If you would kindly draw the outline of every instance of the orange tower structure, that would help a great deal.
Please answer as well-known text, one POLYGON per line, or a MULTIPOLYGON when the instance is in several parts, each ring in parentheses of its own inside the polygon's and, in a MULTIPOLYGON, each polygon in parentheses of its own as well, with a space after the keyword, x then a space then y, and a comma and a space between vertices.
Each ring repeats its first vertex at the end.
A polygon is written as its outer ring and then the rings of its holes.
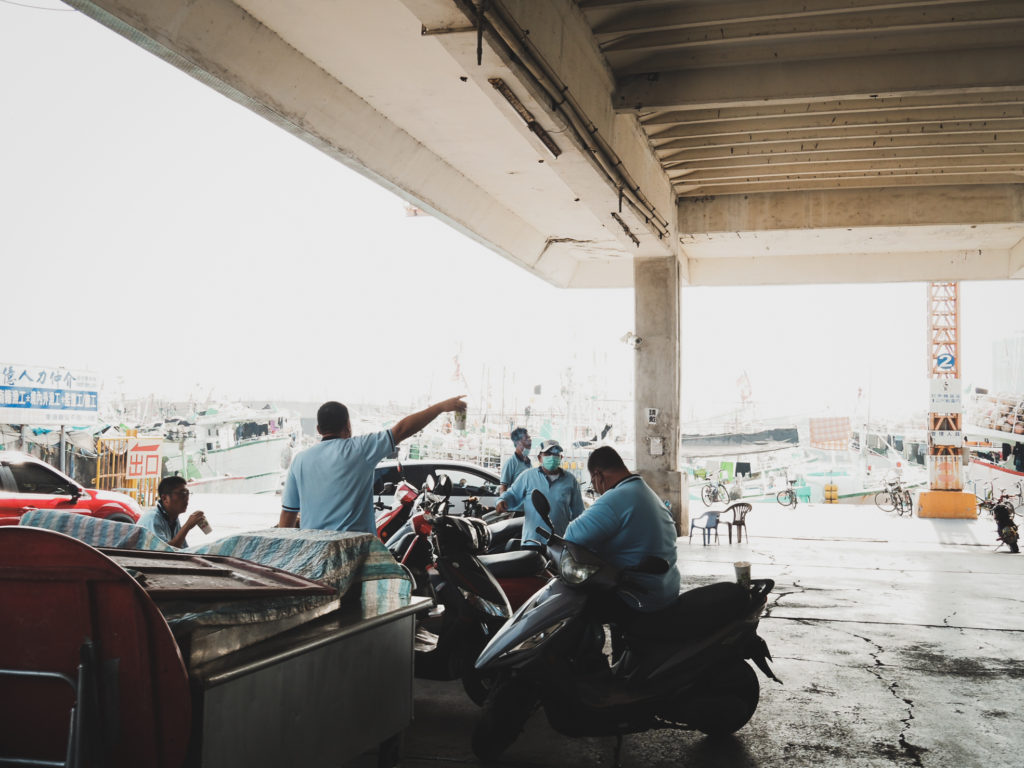
POLYGON ((978 515, 974 494, 963 493, 962 453, 966 450, 962 429, 963 411, 960 366, 959 327, 960 314, 958 282, 929 283, 928 289, 930 353, 929 357, 930 403, 928 423, 929 467, 930 491, 920 493, 919 512, 920 517, 974 518, 978 515))

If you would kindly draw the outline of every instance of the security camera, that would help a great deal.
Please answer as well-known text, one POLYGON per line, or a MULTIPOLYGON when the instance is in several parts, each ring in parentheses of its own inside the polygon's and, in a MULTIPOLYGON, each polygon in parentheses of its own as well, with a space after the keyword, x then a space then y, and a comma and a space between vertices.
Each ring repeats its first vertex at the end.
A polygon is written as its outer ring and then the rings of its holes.
POLYGON ((620 338, 621 341, 634 349, 638 349, 643 343, 643 339, 640 337, 635 335, 632 331, 629 331, 620 338))

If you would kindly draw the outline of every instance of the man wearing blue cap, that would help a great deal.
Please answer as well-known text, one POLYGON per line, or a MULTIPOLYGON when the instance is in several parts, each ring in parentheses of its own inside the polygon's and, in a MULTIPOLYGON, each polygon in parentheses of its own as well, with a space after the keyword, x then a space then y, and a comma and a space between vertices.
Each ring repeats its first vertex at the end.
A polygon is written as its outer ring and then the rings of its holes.
MULTIPOLYGON (((500 478, 499 494, 508 490, 522 473, 530 469, 532 465, 529 457, 529 453, 532 447, 532 439, 525 427, 518 427, 512 431, 510 436, 515 449, 514 454, 508 458, 502 467, 500 478)), ((522 511, 522 506, 511 508, 514 513, 522 511)))
POLYGON ((542 547, 543 543, 535 530, 540 526, 547 527, 531 500, 533 490, 540 490, 550 503, 550 516, 555 532, 560 535, 564 532, 570 521, 582 514, 584 508, 579 485, 575 477, 561 469, 562 448, 556 439, 541 442, 539 454, 540 465, 521 473, 509 489, 500 496, 495 509, 501 514, 522 504, 524 510, 523 547, 542 547))

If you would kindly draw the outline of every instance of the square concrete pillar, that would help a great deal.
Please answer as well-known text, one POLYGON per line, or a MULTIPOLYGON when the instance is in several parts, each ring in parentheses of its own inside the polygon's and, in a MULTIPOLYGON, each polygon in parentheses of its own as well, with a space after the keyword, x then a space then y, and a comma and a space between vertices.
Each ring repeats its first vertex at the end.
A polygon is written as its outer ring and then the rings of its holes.
POLYGON ((680 535, 688 528, 688 508, 684 486, 677 464, 680 435, 680 303, 681 289, 678 265, 675 257, 634 259, 635 323, 635 409, 636 469, 659 496, 668 501, 680 535))

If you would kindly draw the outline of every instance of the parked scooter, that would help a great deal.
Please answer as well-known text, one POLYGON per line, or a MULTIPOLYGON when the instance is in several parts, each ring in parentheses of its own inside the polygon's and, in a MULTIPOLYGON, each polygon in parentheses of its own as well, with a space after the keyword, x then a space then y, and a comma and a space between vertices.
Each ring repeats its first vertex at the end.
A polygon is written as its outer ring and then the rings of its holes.
POLYGON ((388 483, 383 486, 374 505, 376 514, 375 523, 377 536, 385 545, 391 537, 403 527, 409 519, 415 502, 419 495, 419 491, 403 477, 397 484, 388 483), (393 501, 390 509, 379 499, 383 495, 393 495, 393 501))
MULTIPOLYGON (((546 559, 538 549, 522 550, 521 545, 523 520, 522 516, 487 524, 488 543, 484 552, 474 553, 481 564, 485 566, 498 581, 514 611, 546 583, 550 575, 546 570, 546 559)), ((426 567, 433 562, 434 554, 430 536, 431 530, 430 525, 420 524, 415 528, 411 518, 395 532, 386 544, 397 560, 409 567, 418 581, 426 581, 426 567)), ((446 515, 453 516, 450 507, 446 515)))
POLYGON ((1011 553, 1019 553, 1019 534, 1017 526, 1014 520, 1015 516, 1014 508, 1007 494, 1003 493, 995 502, 983 502, 982 506, 989 508, 995 520, 998 540, 1007 545, 1011 553))
MULTIPOLYGON (((542 705, 553 729, 570 736, 617 735, 615 762, 618 762, 622 734, 663 728, 696 729, 711 735, 731 734, 747 723, 760 700, 758 679, 746 660, 751 659, 766 676, 776 679, 767 662, 771 657, 766 644, 755 632, 774 581, 754 579, 749 586, 722 582, 683 593, 671 607, 648 614, 639 614, 622 629, 626 648, 611 663, 603 653, 605 631, 593 609, 596 597, 622 586, 637 588, 636 573, 664 573, 669 564, 653 557, 634 569, 621 570, 605 563, 593 553, 541 528, 537 531, 547 542, 547 551, 559 573, 509 620, 479 656, 475 668, 493 678, 491 691, 473 735, 473 751, 482 760, 494 759, 516 740, 529 715, 542 705)), ((532 500, 550 528, 548 501, 536 490, 532 500)))
POLYGON ((435 479, 429 476, 406 528, 396 533, 387 544, 393 555, 410 570, 415 580, 414 594, 433 598, 435 606, 429 613, 421 614, 417 624, 415 671, 418 677, 447 680, 461 678, 467 694, 481 704, 489 689, 489 681, 472 666, 480 651, 510 616, 512 611, 502 587, 478 557, 487 550, 491 533, 482 520, 450 514, 451 480, 444 474, 435 479))

